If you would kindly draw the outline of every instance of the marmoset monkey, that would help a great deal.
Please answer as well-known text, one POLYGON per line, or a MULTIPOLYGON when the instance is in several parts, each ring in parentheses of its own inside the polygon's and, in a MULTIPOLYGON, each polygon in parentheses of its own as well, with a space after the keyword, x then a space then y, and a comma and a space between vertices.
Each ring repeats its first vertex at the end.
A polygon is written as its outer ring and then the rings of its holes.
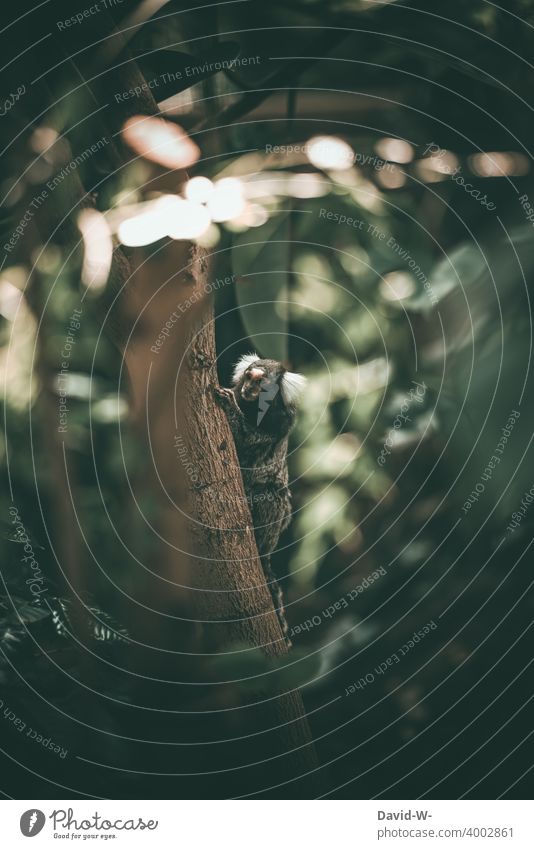
POLYGON ((287 452, 288 436, 296 415, 296 405, 307 380, 303 376, 288 371, 277 361, 259 358, 254 352, 242 357, 235 366, 232 389, 217 388, 214 393, 226 412, 234 438, 247 500, 252 516, 256 541, 264 572, 286 641, 290 645, 281 589, 271 567, 271 554, 276 548, 280 536, 291 520, 291 497, 288 485, 287 452))

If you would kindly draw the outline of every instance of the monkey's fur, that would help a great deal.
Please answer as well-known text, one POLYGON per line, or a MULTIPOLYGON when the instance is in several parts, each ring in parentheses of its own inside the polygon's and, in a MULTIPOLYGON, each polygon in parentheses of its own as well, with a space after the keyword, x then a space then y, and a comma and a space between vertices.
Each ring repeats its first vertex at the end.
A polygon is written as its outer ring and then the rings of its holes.
POLYGON ((296 417, 296 405, 305 384, 305 377, 288 371, 277 361, 259 358, 256 354, 249 354, 242 357, 235 366, 232 389, 216 388, 215 394, 226 413, 232 431, 240 465, 246 497, 251 511, 256 541, 264 572, 286 641, 290 645, 281 589, 271 567, 271 554, 276 548, 280 536, 291 520, 291 495, 288 486, 287 452, 288 436, 296 417))

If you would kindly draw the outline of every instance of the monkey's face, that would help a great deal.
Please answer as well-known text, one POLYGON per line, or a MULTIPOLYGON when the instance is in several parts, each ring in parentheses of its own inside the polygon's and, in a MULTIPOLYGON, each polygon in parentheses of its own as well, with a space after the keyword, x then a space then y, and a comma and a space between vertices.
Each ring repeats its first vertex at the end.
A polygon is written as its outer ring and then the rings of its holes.
POLYGON ((280 417, 294 417, 296 405, 305 384, 305 378, 301 375, 289 372, 279 361, 259 358, 255 352, 242 356, 235 366, 232 380, 236 399, 245 413, 252 418, 257 415, 256 425, 264 426, 279 424, 280 417))
POLYGON ((242 399, 248 402, 252 402, 257 400, 261 392, 264 392, 270 384, 272 379, 267 369, 259 365, 259 363, 255 363, 246 369, 243 376, 243 380, 240 394, 242 399))

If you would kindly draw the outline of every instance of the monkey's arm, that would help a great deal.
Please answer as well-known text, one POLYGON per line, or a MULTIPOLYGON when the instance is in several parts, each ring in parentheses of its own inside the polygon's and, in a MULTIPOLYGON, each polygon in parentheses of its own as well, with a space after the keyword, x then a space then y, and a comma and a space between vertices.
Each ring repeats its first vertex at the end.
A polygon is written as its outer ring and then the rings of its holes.
POLYGON ((236 446, 240 444, 240 440, 243 438, 245 431, 245 418, 241 410, 238 405, 233 391, 229 389, 220 387, 214 387, 213 392, 216 400, 226 413, 232 432, 236 446))
POLYGON ((244 450, 249 454, 245 465, 256 466, 260 450, 265 457, 266 469, 271 469, 271 447, 274 443, 272 436, 250 427, 247 423, 245 416, 239 406, 234 392, 230 389, 219 387, 213 387, 214 398, 224 410, 230 425, 238 453, 242 460, 244 450))

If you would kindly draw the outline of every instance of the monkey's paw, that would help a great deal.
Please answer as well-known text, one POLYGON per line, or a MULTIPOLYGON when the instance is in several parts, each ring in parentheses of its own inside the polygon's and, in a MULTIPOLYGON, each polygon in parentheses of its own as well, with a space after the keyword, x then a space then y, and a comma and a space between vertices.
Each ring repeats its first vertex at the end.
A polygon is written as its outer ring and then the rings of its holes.
POLYGON ((233 391, 229 389, 221 387, 213 387, 213 393, 216 400, 225 410, 239 410, 233 391))

